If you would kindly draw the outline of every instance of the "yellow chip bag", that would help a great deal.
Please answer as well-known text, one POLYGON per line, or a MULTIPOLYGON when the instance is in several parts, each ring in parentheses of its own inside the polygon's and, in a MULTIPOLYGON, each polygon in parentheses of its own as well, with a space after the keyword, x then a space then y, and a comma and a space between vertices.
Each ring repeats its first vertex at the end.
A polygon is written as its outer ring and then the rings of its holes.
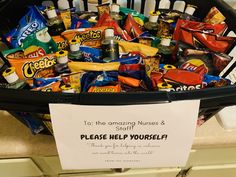
POLYGON ((119 45, 119 49, 120 53, 127 53, 132 52, 139 51, 146 56, 155 56, 157 54, 158 50, 157 48, 152 47, 139 43, 130 42, 124 41, 118 41, 119 45))

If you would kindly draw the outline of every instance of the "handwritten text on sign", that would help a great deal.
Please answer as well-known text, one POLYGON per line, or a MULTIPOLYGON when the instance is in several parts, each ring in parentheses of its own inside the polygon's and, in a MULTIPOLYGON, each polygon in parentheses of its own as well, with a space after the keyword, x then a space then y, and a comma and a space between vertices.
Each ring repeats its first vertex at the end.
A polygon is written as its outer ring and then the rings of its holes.
POLYGON ((163 104, 119 106, 87 106, 77 105, 55 104, 50 104, 50 111, 52 119, 55 138, 62 166, 65 169, 80 169, 103 168, 137 168, 160 167, 167 167, 184 166, 188 158, 194 136, 199 106, 199 100, 193 100, 191 101, 181 101, 163 104))

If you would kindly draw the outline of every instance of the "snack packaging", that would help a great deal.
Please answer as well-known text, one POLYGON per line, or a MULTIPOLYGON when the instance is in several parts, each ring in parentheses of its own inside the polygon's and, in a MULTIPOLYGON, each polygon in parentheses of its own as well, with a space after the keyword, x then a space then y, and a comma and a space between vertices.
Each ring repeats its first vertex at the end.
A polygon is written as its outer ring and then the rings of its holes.
POLYGON ((155 56, 157 54, 158 50, 157 48, 151 47, 143 44, 130 42, 124 41, 120 41, 118 42, 119 44, 119 49, 120 53, 121 53, 137 52, 138 51, 145 56, 155 56))
POLYGON ((52 38, 56 43, 59 51, 60 50, 65 50, 68 46, 68 41, 66 39, 59 35, 60 36, 52 36, 52 38))
POLYGON ((119 63, 123 65, 126 64, 137 64, 141 62, 140 56, 128 56, 130 57, 116 59, 111 61, 112 62, 121 62, 119 63))
POLYGON ((102 4, 97 6, 98 14, 99 18, 100 17, 105 13, 108 13, 109 15, 110 11, 110 5, 109 7, 110 3, 105 3, 107 4, 102 4))
POLYGON ((123 17, 124 18, 129 14, 131 14, 134 19, 136 22, 137 23, 141 26, 143 26, 145 22, 149 21, 148 20, 147 16, 146 18, 145 15, 141 14, 138 12, 132 9, 127 8, 123 7, 120 7, 120 13, 123 17))
POLYGON ((129 14, 128 15, 125 22, 124 28, 131 37, 134 38, 139 37, 143 32, 132 16, 133 15, 129 14))
POLYGON ((8 41, 12 48, 20 47, 25 38, 31 34, 37 31, 46 27, 46 21, 42 15, 40 13, 36 7, 37 6, 32 6, 28 8, 30 9, 29 10, 26 15, 21 18, 17 27, 9 32, 9 33, 5 35, 6 41, 8 41))
POLYGON ((69 41, 73 40, 74 39, 78 40, 81 46, 82 45, 96 48, 100 48, 101 46, 101 44, 103 37, 104 30, 108 27, 97 27, 95 28, 83 28, 72 30, 68 30, 62 33, 61 35, 69 41))
POLYGON ((84 73, 82 72, 73 72, 75 73, 66 74, 62 74, 61 76, 62 80, 65 85, 71 85, 75 90, 76 88, 76 91, 80 92, 81 84, 81 78, 84 73))
POLYGON ((33 78, 33 88, 37 87, 41 87, 45 86, 54 82, 60 81, 62 79, 59 77, 55 77, 51 78, 33 78))
POLYGON ((80 46, 80 51, 82 52, 84 59, 84 61, 89 62, 101 63, 104 61, 100 59, 103 57, 102 56, 102 52, 101 49, 95 48, 84 46, 80 46))
POLYGON ((64 10, 60 11, 60 15, 62 20, 63 20, 64 25, 66 29, 70 29, 72 23, 71 20, 71 12, 68 8, 67 10, 64 10))
POLYGON ((226 19, 224 15, 215 7, 212 7, 207 15, 204 19, 203 21, 206 23, 213 24, 221 24, 226 19))
POLYGON ((219 87, 230 85, 231 85, 231 81, 227 79, 222 78, 222 77, 210 75, 205 75, 204 78, 203 82, 203 86, 204 88, 219 87))
POLYGON ((36 91, 49 92, 60 92, 61 91, 60 86, 61 82, 60 84, 60 81, 56 81, 58 82, 53 82, 49 84, 44 86, 31 89, 32 91, 36 91))
POLYGON ((119 62, 105 63, 99 63, 83 62, 70 62, 69 61, 68 66, 72 72, 90 71, 118 71, 120 64, 119 62))
POLYGON ((42 57, 34 58, 20 58, 8 59, 8 60, 11 65, 12 66, 16 68, 16 72, 20 79, 32 79, 36 77, 54 77, 53 68, 56 63, 56 58, 55 54, 49 54, 42 57))
POLYGON ((168 84, 172 85, 171 91, 183 91, 190 90, 201 89, 202 87, 203 75, 196 73, 184 70, 178 69, 170 69, 172 70, 168 70, 164 76, 164 79, 168 84))
POLYGON ((45 28, 41 30, 28 36, 23 42, 21 46, 21 47, 16 48, 14 49, 10 49, 3 52, 3 54, 7 59, 14 58, 35 58, 45 56, 46 54, 50 54, 56 52, 58 49, 56 44, 47 31, 47 28, 45 28))
POLYGON ((98 22, 96 23, 95 27, 110 27, 114 28, 114 33, 116 38, 120 40, 122 39, 128 41, 132 39, 126 31, 121 29, 117 22, 113 19, 111 17, 108 13, 104 13, 100 18, 98 22))
POLYGON ((148 57, 143 59, 145 67, 145 69, 147 76, 151 77, 151 73, 155 72, 159 72, 159 66, 160 60, 160 56, 151 56, 153 57, 148 57))
POLYGON ((127 77, 121 76, 119 74, 118 78, 119 82, 123 83, 124 84, 128 85, 132 87, 139 87, 141 82, 140 80, 130 77, 127 77))
POLYGON ((97 87, 99 86, 93 86, 89 88, 88 92, 94 92, 95 94, 95 92, 99 93, 97 92, 101 93, 105 93, 107 92, 111 93, 114 92, 116 93, 121 92, 121 86, 118 84, 114 86, 103 86, 97 87))
POLYGON ((142 69, 142 65, 140 64, 121 64, 119 68, 119 71, 140 71, 142 69))
POLYGON ((70 29, 86 28, 91 28, 92 26, 92 24, 87 21, 89 20, 84 19, 80 19, 77 15, 73 14, 72 15, 71 20, 71 24, 70 29))
POLYGON ((210 24, 202 22, 198 22, 181 19, 180 18, 177 22, 175 30, 173 35, 173 39, 176 40, 180 40, 181 32, 181 30, 185 30, 186 31, 184 35, 185 35, 188 40, 190 40, 193 32, 201 32, 207 34, 218 35, 222 35, 225 31, 227 29, 227 25, 225 23, 221 24, 210 24))

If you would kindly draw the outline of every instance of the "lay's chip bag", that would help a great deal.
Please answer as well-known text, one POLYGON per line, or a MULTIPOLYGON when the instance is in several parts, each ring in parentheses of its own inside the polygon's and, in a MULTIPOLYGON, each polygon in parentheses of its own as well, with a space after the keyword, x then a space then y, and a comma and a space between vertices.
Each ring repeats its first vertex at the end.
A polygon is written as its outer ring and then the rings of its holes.
POLYGON ((46 21, 35 6, 31 6, 30 8, 29 6, 29 10, 26 15, 21 18, 17 27, 9 32, 9 33, 5 35, 6 41, 8 41, 11 47, 15 48, 21 46, 22 43, 25 38, 31 34, 45 27, 46 27, 46 21))
POLYGON ((34 78, 45 77, 53 77, 54 75, 53 70, 54 66, 56 63, 56 58, 55 54, 49 54, 42 57, 34 58, 20 58, 8 59, 8 60, 11 65, 12 66, 16 68, 16 72, 20 79, 25 79, 29 80, 34 78))

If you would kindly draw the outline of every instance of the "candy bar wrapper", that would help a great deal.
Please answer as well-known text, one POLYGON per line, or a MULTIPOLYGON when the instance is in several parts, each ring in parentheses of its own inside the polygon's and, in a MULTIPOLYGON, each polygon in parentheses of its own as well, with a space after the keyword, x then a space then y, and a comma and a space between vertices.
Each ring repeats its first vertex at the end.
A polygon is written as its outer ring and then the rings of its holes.
POLYGON ((215 7, 212 7, 207 15, 203 21, 206 23, 213 24, 221 24, 226 19, 224 15, 215 7))
POLYGON ((134 87, 139 87, 141 83, 141 81, 137 79, 131 77, 127 77, 121 76, 119 74, 118 78, 119 82, 120 82, 129 86, 134 87))
POLYGON ((74 39, 78 40, 80 45, 88 46, 90 47, 99 48, 101 47, 101 43, 103 38, 104 30, 108 27, 97 27, 95 28, 84 28, 72 30, 68 30, 62 33, 61 35, 69 41, 73 40, 74 39))
POLYGON ((118 84, 114 86, 100 86, 102 87, 93 86, 89 88, 88 92, 99 93, 108 93, 106 92, 112 93, 112 92, 116 93, 121 92, 121 88, 120 84, 118 84))
POLYGON ((62 10, 64 11, 60 11, 60 15, 63 21, 64 25, 66 29, 70 29, 72 23, 71 20, 71 14, 70 10, 62 10))
POLYGON ((80 93, 81 89, 81 78, 84 73, 85 72, 73 72, 75 73, 66 74, 62 74, 61 76, 62 80, 65 85, 71 85, 73 89, 77 90, 76 91, 76 93, 80 93))

